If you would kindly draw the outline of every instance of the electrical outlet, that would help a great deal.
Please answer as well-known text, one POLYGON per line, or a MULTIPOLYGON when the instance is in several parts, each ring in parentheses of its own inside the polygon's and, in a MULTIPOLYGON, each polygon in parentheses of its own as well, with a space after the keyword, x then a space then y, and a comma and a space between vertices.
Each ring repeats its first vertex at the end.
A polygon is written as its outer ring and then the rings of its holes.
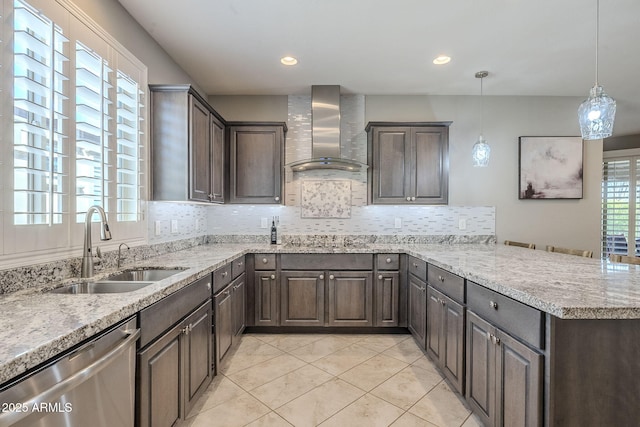
POLYGON ((171 221, 171 233, 178 233, 178 220, 174 220, 176 219, 172 220, 171 221))
POLYGON ((394 228, 398 229, 402 228, 402 218, 398 217, 395 217, 394 224, 394 228))
POLYGON ((458 222, 458 226, 459 230, 466 230, 467 226, 467 219, 464 217, 459 217, 458 222))
POLYGON ((262 218, 261 219, 261 228, 265 229, 268 228, 268 218, 264 217, 262 218))
POLYGON ((161 225, 161 221, 157 220, 156 222, 155 220, 155 235, 157 236, 161 235, 162 231, 161 225))

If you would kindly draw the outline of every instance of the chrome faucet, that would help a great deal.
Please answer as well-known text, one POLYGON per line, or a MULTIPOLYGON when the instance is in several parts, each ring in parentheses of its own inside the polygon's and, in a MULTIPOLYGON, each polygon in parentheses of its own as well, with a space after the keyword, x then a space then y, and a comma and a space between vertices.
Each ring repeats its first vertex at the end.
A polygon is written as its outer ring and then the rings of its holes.
POLYGON ((124 242, 120 244, 118 248, 117 267, 119 269, 121 265, 121 261, 125 259, 121 257, 121 252, 122 246, 125 246, 127 250, 130 250, 130 247, 124 242))
POLYGON ((87 211, 85 220, 84 237, 84 245, 81 269, 81 278, 88 278, 93 276, 93 257, 92 250, 91 227, 91 220, 94 212, 98 212, 101 217, 101 240, 106 241, 112 238, 108 223, 106 214, 101 206, 93 205, 87 211))

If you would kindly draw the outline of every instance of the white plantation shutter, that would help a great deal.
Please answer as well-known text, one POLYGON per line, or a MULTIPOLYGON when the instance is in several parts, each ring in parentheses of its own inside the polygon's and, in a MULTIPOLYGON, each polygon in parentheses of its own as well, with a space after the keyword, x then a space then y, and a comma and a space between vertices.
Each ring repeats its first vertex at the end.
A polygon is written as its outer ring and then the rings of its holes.
POLYGON ((68 39, 62 34, 62 30, 50 20, 33 9, 27 4, 19 0, 15 2, 14 17, 14 134, 13 139, 14 225, 39 224, 61 224, 64 207, 64 186, 65 166, 68 149, 67 122, 68 118, 67 61, 68 39))
POLYGON ((119 222, 137 221, 139 217, 140 158, 140 142, 142 121, 140 112, 143 105, 141 101, 143 95, 137 82, 123 72, 118 69, 117 78, 117 147, 116 151, 117 217, 119 222))
POLYGON ((0 33, 13 40, 8 47, 1 39, 0 90, 3 95, 0 105, 0 136, 3 142, 0 146, 0 259, 6 267, 26 262, 17 254, 29 252, 32 256, 28 263, 70 256, 81 246, 85 214, 90 205, 100 205, 107 211, 115 246, 121 241, 144 241, 146 230, 140 201, 146 198, 145 179, 146 134, 145 129, 147 68, 68 0, 0 0, 0 24, 9 30, 0 33), (1 112, 13 110, 9 118, 1 112))
POLYGON ((111 135, 110 128, 112 105, 111 97, 112 87, 110 80, 113 73, 106 60, 80 42, 76 42, 76 54, 75 58, 76 68, 75 80, 76 86, 76 124, 75 154, 76 222, 84 222, 85 214, 90 206, 97 205, 104 207, 105 211, 109 212, 108 200, 109 194, 109 154, 111 143, 111 135))
POLYGON ((638 255, 636 247, 636 239, 640 238, 640 226, 638 222, 640 215, 638 204, 640 197, 640 157, 622 157, 614 158, 604 158, 603 165, 602 202, 602 254, 605 258, 611 253, 630 255, 638 255))

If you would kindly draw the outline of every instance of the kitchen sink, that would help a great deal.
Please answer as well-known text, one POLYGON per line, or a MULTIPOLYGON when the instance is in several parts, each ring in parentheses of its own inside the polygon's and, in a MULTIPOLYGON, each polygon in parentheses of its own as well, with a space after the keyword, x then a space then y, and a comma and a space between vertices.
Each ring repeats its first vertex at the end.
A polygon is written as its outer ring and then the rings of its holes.
POLYGON ((154 283, 151 281, 140 281, 130 282, 100 281, 94 282, 84 282, 74 283, 50 290, 49 293, 66 294, 93 294, 116 293, 121 293, 130 292, 141 289, 154 283))
POLYGON ((118 282, 130 282, 149 281, 154 282, 162 280, 180 272, 185 270, 182 268, 165 269, 163 268, 141 268, 137 269, 128 269, 110 276, 101 281, 118 282))

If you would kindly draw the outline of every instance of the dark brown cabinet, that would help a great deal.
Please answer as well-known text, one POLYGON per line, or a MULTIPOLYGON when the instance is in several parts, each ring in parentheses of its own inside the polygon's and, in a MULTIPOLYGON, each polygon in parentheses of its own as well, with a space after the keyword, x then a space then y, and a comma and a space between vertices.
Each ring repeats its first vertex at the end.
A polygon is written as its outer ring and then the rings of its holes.
POLYGON ((284 141, 286 130, 286 123, 265 123, 229 122, 228 127, 230 156, 229 167, 229 202, 234 203, 241 203, 278 204, 282 203, 284 141))
POLYGON ((373 326, 373 304, 372 300, 373 294, 372 283, 373 271, 330 271, 327 273, 328 285, 328 326, 373 326))
POLYGON ((427 323, 426 346, 427 353, 436 363, 453 385, 454 389, 463 394, 464 371, 465 311, 463 306, 447 296, 437 291, 432 286, 427 286, 427 323))
POLYGON ((408 307, 407 316, 408 328, 414 338, 421 348, 425 348, 426 336, 426 312, 427 308, 426 293, 427 284, 426 283, 426 271, 427 267, 425 262, 413 257, 409 257, 409 270, 407 288, 408 286, 408 307))
POLYGON ((151 95, 151 163, 152 170, 151 185, 153 200, 174 201, 224 202, 225 150, 225 128, 224 121, 190 85, 150 85, 151 95))
POLYGON ((233 314, 233 336, 236 337, 242 334, 245 328, 246 310, 246 285, 245 274, 243 273, 231 283, 233 314))
POLYGON ((146 308, 139 313, 139 321, 141 332, 140 349, 138 353, 137 394, 137 426, 171 426, 186 418, 196 401, 206 389, 213 375, 211 367, 212 351, 210 335, 211 327, 211 277, 205 277, 146 308))
POLYGON ((374 326, 379 327, 406 327, 406 287, 402 286, 400 270, 400 254, 376 254, 375 259, 374 288, 374 326))
POLYGON ((544 357, 539 349, 543 344, 543 320, 542 313, 535 309, 469 281, 467 285, 466 358, 466 397, 470 406, 487 426, 515 426, 536 427, 542 425, 543 415, 543 383, 544 357))
POLYGON ((271 271, 255 271, 254 276, 255 317, 254 322, 255 326, 279 326, 278 305, 278 288, 277 275, 275 270, 271 271))
POLYGON ((281 326, 323 326, 325 322, 325 278, 324 271, 282 271, 280 280, 281 288, 281 326))
POLYGON ((231 349, 234 332, 233 299, 231 286, 227 286, 226 288, 214 296, 215 328, 216 352, 216 366, 220 367, 220 363, 231 349))
POLYGON ((370 122, 367 127, 369 150, 369 202, 373 204, 448 204, 448 173, 449 169, 448 152, 448 128, 451 122, 424 122, 412 123, 370 122))

